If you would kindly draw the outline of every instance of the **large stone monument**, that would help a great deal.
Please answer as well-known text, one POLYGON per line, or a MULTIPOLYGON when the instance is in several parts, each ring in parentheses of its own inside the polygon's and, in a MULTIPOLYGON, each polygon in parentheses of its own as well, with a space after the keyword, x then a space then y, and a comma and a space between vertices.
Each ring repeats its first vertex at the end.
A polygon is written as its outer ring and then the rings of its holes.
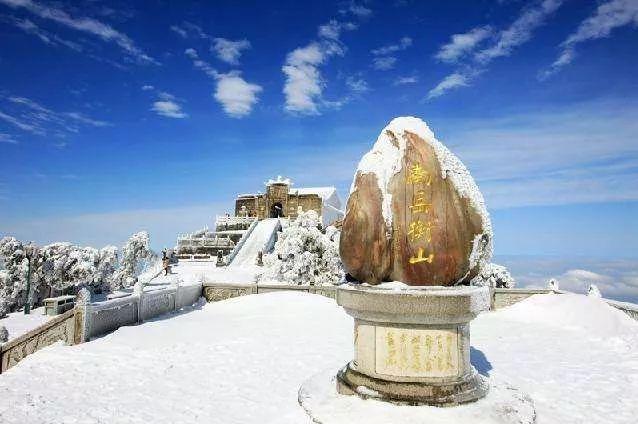
MULTIPOLYGON (((489 308, 489 288, 470 285, 472 281, 490 260, 492 253, 491 223, 481 194, 473 179, 461 161, 436 139, 426 124, 416 117, 395 118, 381 133, 371 151, 364 155, 354 176, 340 238, 340 255, 346 270, 355 282, 339 287, 337 301, 354 319, 354 358, 339 371, 336 377, 336 390, 340 394, 410 405, 453 406, 472 403, 487 396, 491 389, 487 377, 478 373, 470 361, 470 321, 489 308)), ((325 407, 313 393, 313 383, 300 389, 300 402, 317 422, 324 422, 312 412, 325 407)), ((534 422, 533 405, 519 396, 513 403, 516 410, 532 410, 531 419, 514 422, 534 422)), ((497 395, 491 396, 502 400, 506 395, 497 395)))
POLYGON ((338 375, 339 393, 354 394, 362 386, 372 390, 388 400, 435 405, 453 405, 477 400, 487 393, 490 384, 470 364, 469 322, 489 306, 489 290, 482 287, 455 287, 461 284, 468 284, 491 257, 491 224, 481 194, 465 166, 437 140, 424 122, 417 118, 396 118, 384 129, 370 152, 363 157, 354 178, 343 224, 339 253, 348 273, 366 286, 353 285, 340 291, 338 301, 355 320, 355 357, 338 375), (385 281, 396 281, 406 286, 398 290, 383 288, 368 287, 385 281))

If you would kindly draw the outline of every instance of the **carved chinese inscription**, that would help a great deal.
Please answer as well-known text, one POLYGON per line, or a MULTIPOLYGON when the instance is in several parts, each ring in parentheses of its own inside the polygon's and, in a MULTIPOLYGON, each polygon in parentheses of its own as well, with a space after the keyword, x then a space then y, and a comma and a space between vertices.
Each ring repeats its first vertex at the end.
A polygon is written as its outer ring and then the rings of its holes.
POLYGON ((387 327, 376 327, 375 356, 375 367, 378 374, 408 377, 445 377, 457 375, 459 371, 458 356, 458 336, 455 330, 429 329, 411 329, 387 327))

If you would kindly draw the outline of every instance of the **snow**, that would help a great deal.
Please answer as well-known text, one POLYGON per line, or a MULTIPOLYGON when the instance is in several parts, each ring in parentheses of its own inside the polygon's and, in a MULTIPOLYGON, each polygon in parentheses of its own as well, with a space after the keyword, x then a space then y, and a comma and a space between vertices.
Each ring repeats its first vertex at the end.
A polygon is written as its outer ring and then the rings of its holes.
POLYGON ((290 186, 292 183, 290 179, 288 178, 284 178, 280 175, 276 177, 278 178, 276 179, 270 179, 264 184, 268 186, 275 184, 284 184, 290 186))
POLYGON ((270 218, 259 221, 259 222, 234 258, 229 266, 234 268, 246 266, 254 265, 257 259, 258 252, 263 251, 267 244, 271 239, 273 235, 279 228, 279 219, 275 218, 270 218))
POLYGON ((30 314, 25 315, 23 311, 17 311, 9 314, 4 318, 0 320, 0 326, 4 326, 8 330, 9 336, 9 341, 10 341, 42 325, 52 318, 54 316, 44 315, 44 307, 32 309, 30 314))
POLYGON ((409 132, 418 136, 431 146, 434 150, 441 168, 442 178, 449 178, 461 197, 466 198, 481 217, 484 229, 488 239, 486 243, 474 243, 472 257, 475 262, 480 261, 482 265, 492 257, 492 230, 490 218, 486 208, 483 196, 471 175, 462 162, 440 142, 435 138, 434 134, 425 122, 419 118, 413 117, 400 117, 394 119, 383 129, 371 151, 365 154, 359 164, 352 183, 350 192, 355 191, 355 183, 357 175, 371 173, 375 175, 380 189, 382 202, 382 212, 388 229, 392 229, 392 196, 388 191, 391 178, 402 170, 402 158, 406 149, 405 133, 409 132), (396 139, 398 148, 394 143, 396 139))
POLYGON ((529 324, 572 329, 587 333, 590 337, 603 338, 617 338, 638 341, 638 323, 627 315, 618 311, 601 299, 570 293, 534 296, 527 301, 517 303, 502 311, 501 315, 509 320, 529 324))
MULTIPOLYGON (((472 281, 472 285, 486 286, 494 288, 515 288, 516 282, 506 267, 490 262, 481 267, 480 273, 472 281)), ((477 250, 473 250, 474 253, 477 250)))
MULTIPOLYGON (((123 327, 111 334, 78 346, 51 346, 29 357, 0 377, 0 420, 3 424, 24 423, 88 423, 111 422, 117 417, 127 422, 177 423, 309 423, 297 400, 297 391, 304 381, 325 369, 337 370, 352 358, 352 319, 330 299, 305 293, 284 292, 252 295, 199 306, 186 313, 166 316, 139 326, 123 327)), ((638 323, 622 318, 622 314, 597 299, 576 295, 536 295, 507 309, 480 315, 472 324, 472 361, 479 370, 495 381, 506 381, 532 397, 537 410, 539 424, 602 423, 617 424, 635 422, 638 409, 635 399, 638 395, 638 323)), ((360 420, 369 424, 375 423, 374 409, 396 407, 369 399, 371 412, 360 420)))
POLYGON ((301 187, 297 188, 291 189, 291 192, 302 195, 313 194, 317 195, 324 200, 329 199, 337 194, 336 187, 301 187))
POLYGON ((263 273, 260 277, 260 282, 297 285, 305 284, 316 285, 332 285, 337 283, 343 278, 343 270, 339 254, 339 241, 340 233, 335 227, 329 226, 324 234, 318 229, 319 217, 316 211, 310 210, 302 213, 279 233, 273 250, 271 254, 264 255, 263 262, 264 266, 263 273))
POLYGON ((598 298, 602 298, 602 295, 600 291, 596 285, 595 284, 591 284, 589 287, 587 294, 587 296, 589 296, 598 298))
MULTIPOLYGON (((535 416, 533 401, 530 397, 509 385, 492 379, 487 396, 479 401, 455 407, 447 407, 394 405, 390 408, 387 403, 362 398, 355 396, 341 396, 335 392, 336 381, 333 370, 328 369, 305 381, 300 390, 299 399, 304 408, 312 413, 317 422, 346 424, 359 422, 364 416, 366 424, 411 423, 443 424, 458 423, 485 424, 534 424, 535 416)), ((379 393, 364 386, 357 386, 355 391, 365 398, 380 398, 379 393)))
POLYGON ((181 286, 193 284, 198 284, 199 282, 210 283, 222 283, 227 284, 234 283, 241 284, 254 283, 256 279, 256 273, 262 269, 256 265, 241 267, 230 267, 226 266, 216 267, 216 260, 208 261, 194 261, 180 260, 177 264, 171 265, 171 273, 167 276, 162 275, 152 281, 156 284, 174 284, 176 280, 181 286))
POLYGON ((291 189, 291 193, 304 194, 317 194, 322 200, 322 209, 321 213, 322 217, 322 225, 325 227, 333 223, 337 220, 343 218, 344 213, 342 209, 342 204, 335 187, 308 187, 306 188, 299 188, 291 189))

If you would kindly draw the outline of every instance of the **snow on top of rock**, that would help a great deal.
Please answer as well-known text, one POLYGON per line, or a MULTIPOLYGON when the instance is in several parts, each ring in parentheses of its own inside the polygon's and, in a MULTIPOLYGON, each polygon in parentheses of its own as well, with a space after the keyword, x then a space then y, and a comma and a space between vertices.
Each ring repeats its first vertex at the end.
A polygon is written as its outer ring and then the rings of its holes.
POLYGON ((372 149, 364 155, 359 164, 352 183, 350 193, 354 192, 356 176, 362 174, 375 173, 381 194, 382 202, 382 212, 388 229, 392 227, 392 196, 388 191, 391 178, 402 170, 402 159, 406 146, 405 132, 410 132, 420 137, 433 148, 441 168, 442 178, 449 178, 461 197, 468 199, 470 203, 481 217, 488 240, 482 244, 475 240, 473 253, 471 259, 474 265, 479 260, 485 262, 492 256, 492 230, 490 218, 486 208, 483 196, 471 175, 463 163, 444 145, 436 139, 433 132, 422 119, 415 117, 399 117, 392 120, 382 131, 372 149), (395 138, 398 143, 398 148, 394 143, 395 138))

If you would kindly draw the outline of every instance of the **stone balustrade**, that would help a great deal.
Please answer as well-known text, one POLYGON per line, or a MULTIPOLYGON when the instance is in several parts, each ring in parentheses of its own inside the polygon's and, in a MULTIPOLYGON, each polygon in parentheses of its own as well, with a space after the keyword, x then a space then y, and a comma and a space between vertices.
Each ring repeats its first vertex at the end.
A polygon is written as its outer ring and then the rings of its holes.
POLYGON ((72 309, 59 315, 37 328, 4 344, 0 344, 0 373, 4 373, 10 368, 29 355, 56 342, 61 341, 69 345, 76 343, 78 328, 75 309, 72 309))

